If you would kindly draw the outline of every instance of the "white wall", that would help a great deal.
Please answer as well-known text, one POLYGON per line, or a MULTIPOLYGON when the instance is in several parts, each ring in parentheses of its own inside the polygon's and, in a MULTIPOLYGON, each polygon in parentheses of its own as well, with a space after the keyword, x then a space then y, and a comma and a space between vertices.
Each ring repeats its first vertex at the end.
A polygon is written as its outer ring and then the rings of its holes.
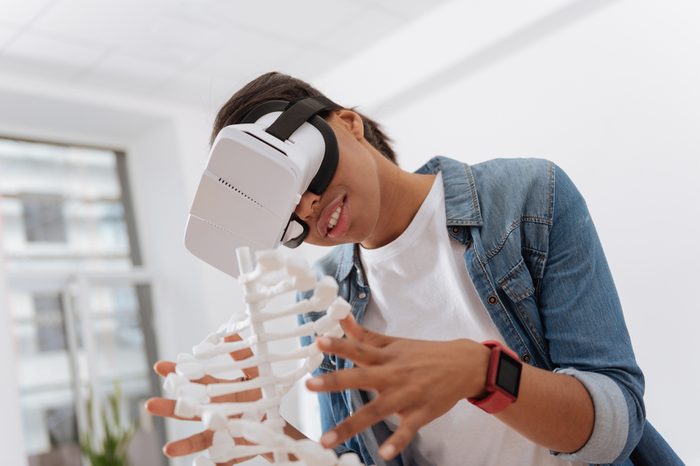
MULTIPOLYGON (((376 49, 354 60, 353 65, 333 71, 320 81, 321 89, 333 89, 332 98, 361 105, 394 136, 401 166, 412 171, 433 155, 447 155, 472 164, 496 157, 543 157, 555 161, 568 172, 586 198, 614 275, 638 360, 646 375, 648 417, 688 464, 700 464, 695 423, 700 414, 696 399, 700 386, 700 366, 696 359, 696 329, 700 324, 700 309, 693 293, 698 283, 700 220, 697 189, 700 178, 700 28, 700 5, 691 1, 657 2, 648 0, 567 3, 573 6, 556 11, 546 20, 523 24, 520 28, 473 51, 470 41, 454 43, 440 54, 452 54, 452 62, 431 76, 408 70, 396 93, 386 78, 398 65, 391 58, 407 59, 407 50, 378 45, 387 63, 378 62, 376 49), (359 100, 365 87, 373 101, 359 100), (357 82, 364 84, 359 90, 352 85, 357 82)), ((436 13, 434 23, 422 31, 426 41, 451 19, 459 7, 455 1, 436 13)), ((409 57, 416 67, 433 58, 418 51, 409 57)), ((509 1, 489 2, 490 6, 506 11, 509 1)), ((478 16, 464 22, 478 22, 478 16)))

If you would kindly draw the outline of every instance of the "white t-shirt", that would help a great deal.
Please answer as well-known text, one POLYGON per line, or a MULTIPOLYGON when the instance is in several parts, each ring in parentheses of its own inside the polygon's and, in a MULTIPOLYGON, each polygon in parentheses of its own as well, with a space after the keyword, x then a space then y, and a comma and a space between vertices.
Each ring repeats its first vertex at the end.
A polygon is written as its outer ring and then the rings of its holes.
MULTIPOLYGON (((360 256, 371 292, 363 324, 368 329, 388 335, 427 340, 447 340, 467 338, 479 341, 494 339, 503 342, 502 336, 490 318, 475 289, 464 264, 464 245, 450 239, 447 232, 443 181, 439 172, 429 193, 408 228, 391 243, 376 249, 360 248, 360 256)), ((461 399, 451 410, 422 428, 417 435, 416 445, 421 455, 434 464, 442 466, 462 466, 467 464, 499 466, 508 465, 538 466, 583 464, 559 460, 544 448, 533 443, 497 419, 461 399)), ((385 421, 393 431, 399 420, 394 415, 385 421)))

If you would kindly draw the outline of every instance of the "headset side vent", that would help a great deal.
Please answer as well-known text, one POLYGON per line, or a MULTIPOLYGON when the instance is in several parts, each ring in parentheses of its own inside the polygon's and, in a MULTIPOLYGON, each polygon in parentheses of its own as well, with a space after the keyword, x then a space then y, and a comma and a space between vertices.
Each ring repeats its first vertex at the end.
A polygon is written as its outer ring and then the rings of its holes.
POLYGON ((218 180, 220 183, 235 191, 235 192, 244 197, 255 204, 260 207, 264 206, 258 202, 254 199, 234 186, 226 180, 220 177, 219 176, 218 180))

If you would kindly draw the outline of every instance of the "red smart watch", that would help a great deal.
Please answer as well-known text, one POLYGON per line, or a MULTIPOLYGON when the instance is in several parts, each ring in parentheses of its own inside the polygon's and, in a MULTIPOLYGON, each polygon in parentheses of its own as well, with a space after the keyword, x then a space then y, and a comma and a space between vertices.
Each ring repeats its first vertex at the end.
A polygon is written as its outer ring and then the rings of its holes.
POLYGON ((498 341, 490 340, 481 342, 491 350, 487 373, 485 389, 488 395, 478 398, 468 398, 469 402, 491 414, 497 413, 505 409, 512 403, 517 400, 522 370, 522 364, 517 355, 498 341))

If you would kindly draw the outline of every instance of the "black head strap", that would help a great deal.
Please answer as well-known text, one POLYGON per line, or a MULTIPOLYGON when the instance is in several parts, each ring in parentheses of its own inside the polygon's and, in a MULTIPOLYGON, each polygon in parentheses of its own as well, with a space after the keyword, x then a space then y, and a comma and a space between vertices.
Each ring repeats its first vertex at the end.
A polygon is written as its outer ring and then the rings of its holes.
POLYGON ((290 102, 282 100, 271 100, 259 104, 248 112, 241 121, 241 123, 255 123, 258 119, 267 114, 278 111, 282 112, 290 106, 290 102))
POLYGON ((320 97, 305 98, 295 102, 276 119, 274 123, 265 131, 283 141, 287 140, 303 123, 311 119, 311 117, 328 108, 337 106, 326 97, 318 96, 320 97))

